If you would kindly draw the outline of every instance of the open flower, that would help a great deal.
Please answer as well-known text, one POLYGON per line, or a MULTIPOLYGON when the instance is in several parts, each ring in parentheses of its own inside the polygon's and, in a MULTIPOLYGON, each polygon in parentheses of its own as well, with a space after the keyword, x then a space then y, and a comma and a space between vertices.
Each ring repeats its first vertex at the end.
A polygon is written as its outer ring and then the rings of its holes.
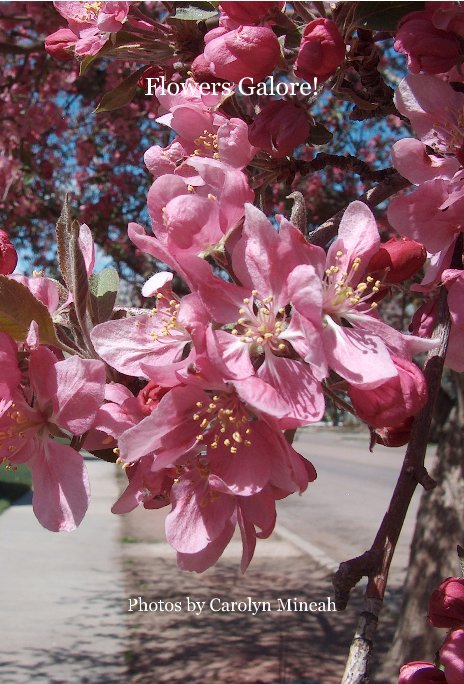
POLYGON ((88 478, 82 455, 54 437, 64 438, 69 434, 78 436, 86 433, 92 426, 97 411, 103 400, 105 377, 104 365, 100 361, 88 360, 72 357, 59 362, 47 347, 39 347, 31 352, 29 364, 29 387, 19 386, 12 394, 12 400, 0 419, 0 460, 12 464, 24 463, 32 470, 33 486, 33 510, 40 523, 52 531, 71 531, 79 525, 87 510, 89 495, 88 478))

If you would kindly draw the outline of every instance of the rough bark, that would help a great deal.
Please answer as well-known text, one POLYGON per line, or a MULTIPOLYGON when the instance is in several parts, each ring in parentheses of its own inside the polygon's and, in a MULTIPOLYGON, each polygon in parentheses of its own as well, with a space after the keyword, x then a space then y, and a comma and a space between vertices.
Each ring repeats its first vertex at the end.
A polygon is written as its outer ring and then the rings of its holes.
POLYGON ((428 598, 433 590, 447 577, 461 574, 455 546, 464 544, 464 422, 462 409, 463 383, 462 378, 457 378, 458 388, 458 405, 452 411, 442 433, 431 475, 438 484, 432 491, 423 491, 410 553, 409 566, 404 588, 403 604, 392 646, 381 671, 374 680, 380 682, 395 681, 401 664, 416 660, 432 660, 443 639, 446 630, 438 630, 427 623, 428 598))

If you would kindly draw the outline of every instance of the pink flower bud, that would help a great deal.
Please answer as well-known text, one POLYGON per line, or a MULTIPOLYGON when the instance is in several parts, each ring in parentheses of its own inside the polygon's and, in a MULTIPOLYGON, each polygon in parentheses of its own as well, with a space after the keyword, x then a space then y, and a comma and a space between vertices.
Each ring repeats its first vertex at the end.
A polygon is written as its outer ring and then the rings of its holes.
POLYGON ((272 157, 281 158, 291 154, 294 149, 308 138, 310 127, 308 116, 302 108, 283 100, 279 100, 268 103, 258 115, 250 127, 248 137, 251 144, 269 153, 272 157))
POLYGON ((149 381, 145 387, 138 393, 137 397, 140 407, 145 414, 148 415, 155 409, 164 395, 173 388, 160 387, 155 381, 149 381))
POLYGON ((344 61, 345 51, 345 45, 336 25, 332 20, 321 18, 312 21, 305 27, 297 58, 295 64, 295 74, 309 82, 316 78, 320 82, 327 80, 344 61))
POLYGON ((443 582, 432 594, 430 598, 428 618, 432 625, 439 628, 450 628, 454 629, 464 625, 464 579, 454 577, 450 577, 443 582))
POLYGON ((249 77, 255 82, 259 82, 273 72, 280 59, 280 46, 276 36, 270 28, 258 26, 242 26, 237 29, 218 36, 209 41, 205 46, 204 53, 205 60, 214 75, 232 82, 238 83, 242 78, 249 77))
POLYGON ((394 45, 396 51, 407 55, 409 70, 415 74, 422 71, 428 74, 437 74, 447 72, 458 62, 460 52, 458 39, 451 33, 438 29, 433 25, 431 16, 425 12, 414 12, 403 18, 399 25, 394 45))
POLYGON ((440 650, 440 661, 444 667, 444 673, 447 684, 462 684, 464 681, 464 629, 459 629, 453 631, 449 634, 440 650))
POLYGON ((374 389, 365 389, 351 385, 349 389, 349 395, 356 411, 361 419, 371 426, 378 428, 399 426, 407 417, 415 415, 425 403, 427 399, 427 388, 425 380, 421 371, 415 364, 403 358, 392 356, 393 361, 398 371, 398 375, 388 380, 374 389))
POLYGON ((11 242, 7 233, 0 229, 0 274, 5 275, 11 274, 15 270, 18 259, 16 250, 11 242))
POLYGON ((252 25, 267 17, 271 13, 284 10, 285 2, 266 1, 258 2, 220 2, 220 9, 231 19, 242 25, 252 25))
POLYGON ((210 63, 206 61, 204 54, 199 54, 191 64, 191 70, 193 74, 194 78, 197 83, 217 83, 223 81, 218 76, 214 74, 210 67, 210 63))
POLYGON ((403 237, 402 239, 393 238, 382 244, 379 250, 371 259, 367 268, 370 273, 374 273, 380 271, 389 270, 386 274, 386 282, 391 283, 399 283, 409 278, 421 269, 426 260, 427 256, 426 250, 422 244, 408 238, 403 237))
POLYGON ((56 59, 60 61, 72 61, 74 58, 73 53, 73 49, 78 38, 70 29, 62 28, 46 37, 45 42, 45 50, 56 59))
POLYGON ((403 446, 409 442, 413 420, 413 418, 409 417, 399 425, 395 427, 388 427, 377 429, 375 432, 375 442, 389 448, 394 448, 403 446))
POLYGON ((433 663, 424 661, 417 661, 406 664, 401 668, 399 677, 398 684, 446 684, 447 682, 444 673, 434 666, 433 663))

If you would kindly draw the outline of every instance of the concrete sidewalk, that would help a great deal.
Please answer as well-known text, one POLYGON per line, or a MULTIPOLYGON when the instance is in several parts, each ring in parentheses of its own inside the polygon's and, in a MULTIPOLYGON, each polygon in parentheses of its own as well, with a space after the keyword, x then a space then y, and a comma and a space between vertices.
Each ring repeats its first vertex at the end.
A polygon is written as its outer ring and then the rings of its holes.
POLYGON ((109 464, 90 459, 86 461, 89 471, 92 494, 91 503, 86 517, 77 531, 70 534, 55 534, 43 529, 33 515, 30 495, 26 496, 0 516, 0 630, 1 638, 0 661, 0 679, 3 684, 26 684, 40 682, 51 684, 94 684, 127 681, 124 654, 126 642, 126 602, 120 563, 119 518, 111 514, 110 509, 118 494, 115 472, 109 464))

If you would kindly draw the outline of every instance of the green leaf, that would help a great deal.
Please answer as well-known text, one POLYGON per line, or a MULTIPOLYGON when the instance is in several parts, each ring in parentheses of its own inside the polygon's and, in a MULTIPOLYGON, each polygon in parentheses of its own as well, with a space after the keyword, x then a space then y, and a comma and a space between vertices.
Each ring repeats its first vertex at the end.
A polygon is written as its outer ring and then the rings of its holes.
POLYGON ((99 272, 91 275, 89 283, 90 288, 89 292, 90 296, 90 314, 94 325, 104 322, 110 319, 112 314, 118 291, 119 283, 119 277, 117 271, 113 268, 109 267, 103 269, 99 272))
POLYGON ((111 111, 115 110, 129 104, 132 100, 136 92, 138 82, 146 67, 142 67, 128 77, 112 90, 106 93, 103 97, 95 112, 96 113, 111 111))
POLYGON ((356 26, 373 30, 379 30, 394 31, 397 27, 399 21, 406 15, 412 12, 424 10, 425 2, 407 2, 399 0, 395 2, 362 1, 357 3, 354 12, 352 23, 356 26))
POLYGON ((176 8, 176 14, 171 18, 189 21, 203 21, 208 19, 217 15, 218 11, 211 2, 196 2, 181 6, 176 8))
POLYGON ((50 344, 57 347, 61 346, 56 334, 53 322, 47 307, 34 297, 27 287, 16 281, 0 274, 0 330, 7 333, 14 339, 21 342, 26 340, 31 322, 36 320, 39 330, 39 339, 42 344, 50 344))

